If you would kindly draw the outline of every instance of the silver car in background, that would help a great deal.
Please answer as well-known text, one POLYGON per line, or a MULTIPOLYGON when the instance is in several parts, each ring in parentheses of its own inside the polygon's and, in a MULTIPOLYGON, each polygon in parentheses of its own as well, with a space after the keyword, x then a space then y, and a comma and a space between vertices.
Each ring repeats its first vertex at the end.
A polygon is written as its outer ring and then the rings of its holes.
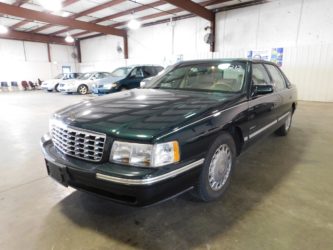
POLYGON ((87 72, 89 73, 84 73, 79 77, 76 79, 60 83, 59 88, 60 91, 64 93, 78 93, 82 95, 89 94, 92 90, 92 85, 97 84, 108 83, 108 78, 112 75, 108 72, 87 72))

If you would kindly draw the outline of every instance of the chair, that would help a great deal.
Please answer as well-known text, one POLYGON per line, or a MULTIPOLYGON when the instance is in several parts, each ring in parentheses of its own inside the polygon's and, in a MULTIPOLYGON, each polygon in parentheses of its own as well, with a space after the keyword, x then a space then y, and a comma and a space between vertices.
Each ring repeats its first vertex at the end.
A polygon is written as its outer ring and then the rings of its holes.
POLYGON ((1 82, 1 88, 7 87, 8 89, 8 83, 6 81, 2 81, 4 82, 1 82))
POLYGON ((22 81, 21 84, 23 88, 25 91, 29 89, 29 86, 27 81, 22 81))
POLYGON ((29 81, 29 84, 32 90, 35 90, 36 88, 36 87, 33 82, 29 81))
POLYGON ((11 81, 11 87, 18 87, 18 85, 17 81, 11 81))

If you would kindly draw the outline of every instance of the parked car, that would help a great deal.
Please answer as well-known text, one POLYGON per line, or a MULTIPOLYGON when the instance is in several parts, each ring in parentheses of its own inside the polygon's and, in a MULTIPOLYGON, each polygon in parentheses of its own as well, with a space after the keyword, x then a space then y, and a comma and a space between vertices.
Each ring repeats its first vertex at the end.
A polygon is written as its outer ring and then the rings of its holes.
POLYGON ((296 89, 276 64, 259 60, 231 59, 229 60, 207 60, 180 62, 164 73, 149 88, 135 89, 85 101, 79 104, 68 107, 55 113, 50 121, 50 134, 46 134, 41 140, 48 174, 61 184, 103 195, 115 201, 131 205, 142 206, 157 202, 190 190, 201 200, 210 201, 219 198, 227 188, 238 155, 259 139, 273 132, 282 136, 288 135, 297 103, 296 89))
POLYGON ((78 93, 82 95, 89 94, 92 90, 92 86, 95 84, 101 84, 105 82, 109 82, 108 78, 112 75, 108 72, 89 72, 83 74, 79 77, 76 79, 69 81, 64 82, 59 85, 59 89, 61 92, 68 93, 78 93))
POLYGON ((140 83, 143 79, 157 75, 159 72, 163 70, 163 66, 149 65, 135 65, 137 66, 122 67, 117 69, 112 72, 109 81, 102 83, 94 84, 93 89, 93 93, 98 94, 104 94, 117 92, 140 87, 140 83))
POLYGON ((41 89, 47 90, 47 91, 51 92, 55 90, 55 91, 59 92, 59 86, 60 82, 65 82, 69 80, 78 78, 80 75, 80 73, 64 73, 57 75, 54 79, 50 79, 45 81, 41 84, 41 89))

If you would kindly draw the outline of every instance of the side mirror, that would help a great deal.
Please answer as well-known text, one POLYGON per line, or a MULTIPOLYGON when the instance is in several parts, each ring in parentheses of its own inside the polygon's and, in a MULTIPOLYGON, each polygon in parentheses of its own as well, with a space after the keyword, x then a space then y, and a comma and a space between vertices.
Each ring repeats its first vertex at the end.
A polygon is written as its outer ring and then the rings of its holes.
POLYGON ((273 89, 273 85, 253 85, 253 92, 252 90, 253 96, 259 95, 263 95, 273 93, 274 87, 273 89))

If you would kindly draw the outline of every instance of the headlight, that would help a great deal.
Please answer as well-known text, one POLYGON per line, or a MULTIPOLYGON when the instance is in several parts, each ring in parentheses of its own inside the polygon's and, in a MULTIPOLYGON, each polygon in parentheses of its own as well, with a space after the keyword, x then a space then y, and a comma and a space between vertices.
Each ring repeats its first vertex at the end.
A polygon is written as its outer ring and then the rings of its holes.
POLYGON ((123 164, 136 166, 143 167, 159 167, 173 163, 178 162, 180 159, 179 145, 177 141, 174 141, 165 143, 155 144, 156 145, 147 144, 131 143, 115 141, 113 145, 111 150, 110 161, 123 164))
POLYGON ((106 85, 105 83, 103 87, 107 89, 116 88, 118 85, 118 83, 107 83, 106 85))

